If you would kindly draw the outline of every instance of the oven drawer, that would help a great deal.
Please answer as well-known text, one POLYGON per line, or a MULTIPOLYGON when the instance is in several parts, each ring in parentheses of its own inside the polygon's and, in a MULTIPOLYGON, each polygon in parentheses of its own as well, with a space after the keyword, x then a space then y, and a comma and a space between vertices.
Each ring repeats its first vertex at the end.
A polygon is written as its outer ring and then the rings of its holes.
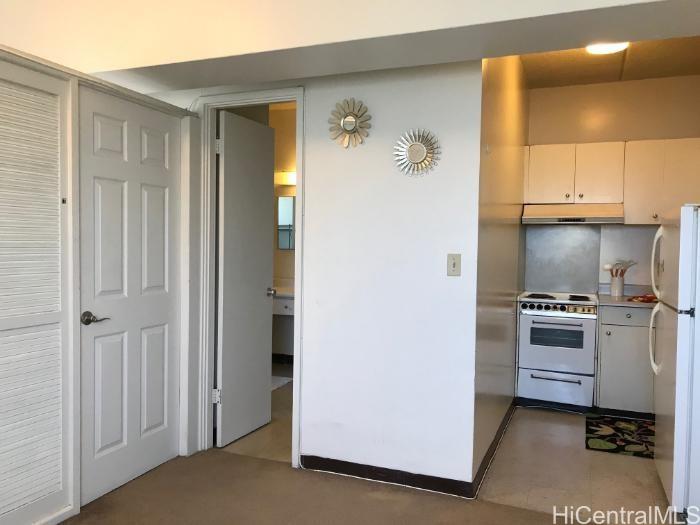
POLYGON ((590 376, 558 373, 520 368, 518 376, 518 397, 589 407, 593 406, 594 378, 590 376))
POLYGON ((519 367, 546 370, 584 374, 593 374, 595 370, 595 353, 597 329, 597 319, 566 318, 528 315, 521 315, 519 330, 519 367))

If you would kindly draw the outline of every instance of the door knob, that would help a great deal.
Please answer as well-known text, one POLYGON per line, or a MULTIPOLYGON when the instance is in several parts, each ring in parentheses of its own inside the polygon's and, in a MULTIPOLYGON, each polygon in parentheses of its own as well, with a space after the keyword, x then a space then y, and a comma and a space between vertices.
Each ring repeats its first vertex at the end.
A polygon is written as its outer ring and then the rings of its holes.
POLYGON ((81 324, 86 325, 86 326, 95 323, 96 323, 111 319, 109 317, 97 318, 91 311, 86 311, 81 314, 80 320, 81 324))
POLYGON ((276 296, 277 295, 277 291, 275 288, 269 287, 268 287, 266 292, 267 296, 272 297, 276 296))

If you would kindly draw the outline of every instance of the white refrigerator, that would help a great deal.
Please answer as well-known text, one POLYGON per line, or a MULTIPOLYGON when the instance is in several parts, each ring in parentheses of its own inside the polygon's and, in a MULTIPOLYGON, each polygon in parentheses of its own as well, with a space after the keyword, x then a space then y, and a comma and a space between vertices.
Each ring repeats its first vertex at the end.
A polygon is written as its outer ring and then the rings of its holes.
POLYGON ((695 329, 695 306, 698 302, 698 253, 699 237, 698 220, 699 206, 687 205, 671 218, 664 218, 654 238, 651 266, 653 292, 659 301, 652 312, 649 330, 649 357, 654 376, 654 408, 656 420, 655 464, 670 504, 680 511, 700 504, 700 461, 698 457, 700 442, 700 384, 696 384, 700 379, 700 358, 696 354, 700 346, 699 335, 695 329))

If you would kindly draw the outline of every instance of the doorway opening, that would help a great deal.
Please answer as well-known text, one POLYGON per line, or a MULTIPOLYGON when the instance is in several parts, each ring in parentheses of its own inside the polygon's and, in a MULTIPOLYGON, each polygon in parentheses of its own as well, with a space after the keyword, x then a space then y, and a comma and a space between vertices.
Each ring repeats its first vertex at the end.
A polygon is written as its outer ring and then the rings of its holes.
POLYGON ((215 352, 213 382, 213 444, 227 452, 295 464, 294 444, 295 290, 297 255, 297 218, 300 214, 297 203, 298 107, 296 100, 221 108, 216 110, 216 255, 215 287, 217 311, 215 318, 215 352))

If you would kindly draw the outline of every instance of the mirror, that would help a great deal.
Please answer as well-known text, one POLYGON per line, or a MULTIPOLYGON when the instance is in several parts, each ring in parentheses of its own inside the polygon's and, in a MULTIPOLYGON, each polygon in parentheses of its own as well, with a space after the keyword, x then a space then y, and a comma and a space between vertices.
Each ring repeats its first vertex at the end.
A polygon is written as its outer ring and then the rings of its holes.
POLYGON ((345 132, 351 133, 355 131, 357 127, 357 117, 352 114, 346 114, 341 120, 341 126, 345 132))
POLYGON ((413 143, 408 147, 407 156, 409 161, 415 164, 420 163, 424 161, 427 155, 427 148, 421 143, 413 143))
POLYGON ((277 246, 279 250, 294 250, 294 226, 295 204, 295 197, 291 196, 279 196, 277 204, 277 246))

